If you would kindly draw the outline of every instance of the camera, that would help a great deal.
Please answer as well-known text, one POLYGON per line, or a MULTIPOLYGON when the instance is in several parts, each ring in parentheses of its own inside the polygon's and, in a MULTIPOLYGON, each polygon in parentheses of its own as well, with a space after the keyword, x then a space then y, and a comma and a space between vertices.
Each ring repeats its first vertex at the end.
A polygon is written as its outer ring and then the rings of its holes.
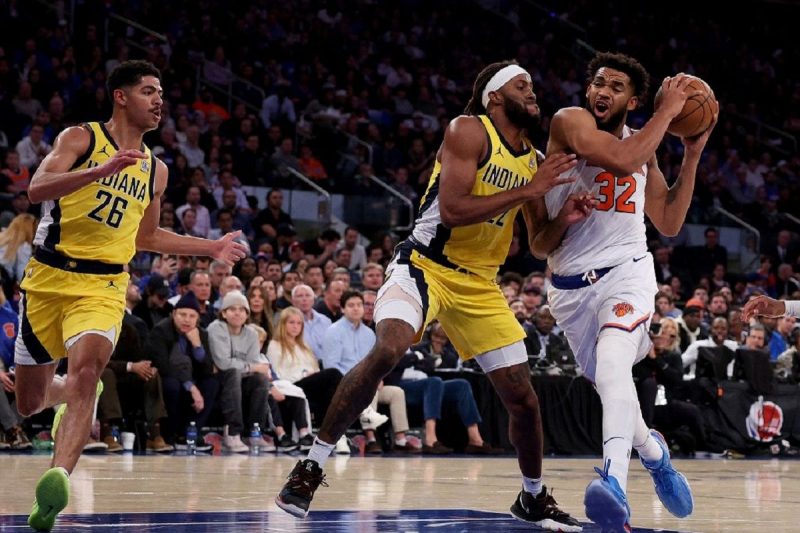
POLYGON ((649 333, 651 337, 654 337, 660 335, 662 326, 659 322, 651 322, 650 326, 649 327, 649 333))

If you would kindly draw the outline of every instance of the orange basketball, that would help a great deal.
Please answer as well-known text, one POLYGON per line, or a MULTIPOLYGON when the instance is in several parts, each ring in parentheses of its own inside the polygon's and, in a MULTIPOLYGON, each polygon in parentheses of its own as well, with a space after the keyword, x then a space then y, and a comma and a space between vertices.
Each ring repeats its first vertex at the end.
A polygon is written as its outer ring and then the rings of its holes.
MULTIPOLYGON (((690 76, 692 79, 687 88, 691 91, 702 91, 702 94, 693 95, 687 99, 682 110, 672 121, 666 131, 679 137, 695 137, 705 132, 710 127, 714 114, 718 111, 719 106, 714 95, 713 91, 707 83, 698 77, 690 76)), ((658 107, 661 97, 661 87, 655 97, 655 106, 658 107)))

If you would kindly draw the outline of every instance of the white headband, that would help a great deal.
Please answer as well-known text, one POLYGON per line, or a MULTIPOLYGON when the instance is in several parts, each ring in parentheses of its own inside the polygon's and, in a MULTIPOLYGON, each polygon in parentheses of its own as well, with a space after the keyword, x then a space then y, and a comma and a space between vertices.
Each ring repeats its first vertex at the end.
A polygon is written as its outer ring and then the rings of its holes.
POLYGON ((484 108, 488 107, 489 97, 489 93, 499 90, 501 88, 513 78, 521 74, 525 74, 530 82, 531 79, 530 74, 524 69, 518 65, 512 64, 503 68, 493 75, 483 91, 481 101, 484 108))

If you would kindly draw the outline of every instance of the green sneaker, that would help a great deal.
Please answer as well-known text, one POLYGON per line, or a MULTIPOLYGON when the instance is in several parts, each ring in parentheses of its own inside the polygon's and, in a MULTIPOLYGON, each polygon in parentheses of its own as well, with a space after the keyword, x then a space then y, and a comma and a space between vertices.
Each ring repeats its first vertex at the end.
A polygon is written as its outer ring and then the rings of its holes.
POLYGON ((51 468, 42 475, 36 486, 36 496, 31 513, 27 521, 29 526, 38 531, 49 531, 53 529, 58 514, 67 506, 69 499, 69 478, 62 468, 51 468))
MULTIPOLYGON (((67 403, 61 403, 57 409, 54 416, 51 432, 51 438, 54 443, 56 439, 56 433, 62 419, 66 411, 67 407, 67 403)), ((102 381, 98 381, 96 389, 96 399, 103 393, 104 387, 102 381)))

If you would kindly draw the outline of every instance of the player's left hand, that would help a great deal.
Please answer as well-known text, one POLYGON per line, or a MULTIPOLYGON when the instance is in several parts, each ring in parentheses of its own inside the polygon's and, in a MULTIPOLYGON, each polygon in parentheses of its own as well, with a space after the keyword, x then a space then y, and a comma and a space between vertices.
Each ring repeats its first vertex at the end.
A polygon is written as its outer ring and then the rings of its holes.
POLYGON ((569 195, 558 215, 561 220, 567 224, 571 225, 584 220, 588 218, 598 201, 591 192, 584 192, 582 193, 574 193, 569 195))
POLYGON ((686 152, 702 152, 708 140, 718 121, 719 115, 719 110, 714 116, 710 125, 705 132, 697 136, 689 138, 685 137, 681 139, 686 152))
POLYGON ((242 234, 241 229, 227 234, 226 234, 214 242, 215 246, 215 251, 211 256, 215 259, 219 260, 230 266, 247 256, 247 247, 244 245, 234 240, 242 234))

